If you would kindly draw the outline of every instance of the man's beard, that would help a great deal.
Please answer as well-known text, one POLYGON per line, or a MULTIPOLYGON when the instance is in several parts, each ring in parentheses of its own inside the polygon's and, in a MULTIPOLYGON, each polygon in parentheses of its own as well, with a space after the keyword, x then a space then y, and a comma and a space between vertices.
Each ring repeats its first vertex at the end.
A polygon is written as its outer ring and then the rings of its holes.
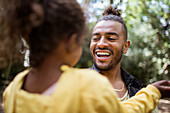
MULTIPOLYGON (((109 64, 103 67, 102 66, 98 66, 94 59, 94 56, 93 58, 93 62, 96 68, 100 70, 101 71, 107 71, 112 69, 115 68, 115 67, 121 60, 122 59, 123 47, 122 47, 121 51, 118 51, 116 57, 114 59, 113 58, 109 64)), ((114 53, 113 52, 113 54, 114 54, 114 53)))

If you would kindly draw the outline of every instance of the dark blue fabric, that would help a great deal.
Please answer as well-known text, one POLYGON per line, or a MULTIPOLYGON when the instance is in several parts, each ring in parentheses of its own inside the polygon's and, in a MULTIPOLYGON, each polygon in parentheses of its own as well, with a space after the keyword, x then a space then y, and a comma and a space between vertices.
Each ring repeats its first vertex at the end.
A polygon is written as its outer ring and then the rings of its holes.
MULTIPOLYGON (((143 83, 136 79, 122 68, 121 69, 121 75, 122 79, 125 83, 127 89, 130 97, 134 96, 141 88, 146 87, 147 86, 143 83)), ((88 69, 93 69, 100 73, 100 70, 96 68, 94 64, 93 65, 91 68, 88 69)))

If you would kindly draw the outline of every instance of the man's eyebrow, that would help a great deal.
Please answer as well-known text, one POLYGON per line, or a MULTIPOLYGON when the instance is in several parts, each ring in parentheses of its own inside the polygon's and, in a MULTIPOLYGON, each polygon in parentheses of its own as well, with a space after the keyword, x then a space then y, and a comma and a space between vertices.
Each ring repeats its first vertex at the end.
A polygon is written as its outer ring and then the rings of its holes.
POLYGON ((92 36, 96 35, 100 35, 100 33, 93 33, 92 36))
POLYGON ((115 35, 119 37, 119 35, 117 33, 113 32, 109 32, 105 34, 108 35, 115 35))

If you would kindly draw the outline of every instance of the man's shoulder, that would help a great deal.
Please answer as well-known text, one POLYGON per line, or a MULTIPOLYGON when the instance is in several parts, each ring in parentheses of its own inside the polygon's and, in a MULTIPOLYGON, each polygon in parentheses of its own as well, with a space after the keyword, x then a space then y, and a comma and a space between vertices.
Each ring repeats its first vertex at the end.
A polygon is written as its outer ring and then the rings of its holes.
POLYGON ((129 93, 130 97, 134 96, 134 95, 142 88, 147 86, 142 82, 140 81, 136 78, 130 74, 125 70, 122 68, 121 69, 121 74, 122 78, 125 83, 129 93))
POLYGON ((129 84, 133 84, 139 86, 141 86, 141 84, 144 88, 146 86, 143 86, 145 84, 139 80, 127 72, 125 69, 121 68, 121 75, 123 79, 127 85, 129 84))

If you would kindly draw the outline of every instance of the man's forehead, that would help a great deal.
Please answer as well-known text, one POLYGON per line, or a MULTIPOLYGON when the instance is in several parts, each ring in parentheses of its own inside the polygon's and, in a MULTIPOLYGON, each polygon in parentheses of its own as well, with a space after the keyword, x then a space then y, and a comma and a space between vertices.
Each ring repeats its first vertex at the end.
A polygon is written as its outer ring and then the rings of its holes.
POLYGON ((117 31, 115 32, 121 31, 122 27, 122 24, 116 21, 108 20, 107 21, 103 20, 99 22, 95 25, 95 26, 93 30, 93 34, 95 32, 106 32, 117 31))

